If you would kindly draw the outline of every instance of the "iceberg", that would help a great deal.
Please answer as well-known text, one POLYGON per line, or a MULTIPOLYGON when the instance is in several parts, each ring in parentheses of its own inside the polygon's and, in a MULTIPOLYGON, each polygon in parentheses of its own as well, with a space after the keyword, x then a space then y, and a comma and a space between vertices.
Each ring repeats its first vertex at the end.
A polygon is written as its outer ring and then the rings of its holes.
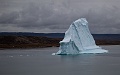
POLYGON ((88 23, 86 19, 87 18, 81 18, 77 20, 72 23, 69 28, 65 33, 64 39, 61 41, 60 40, 60 44, 59 51, 56 53, 53 54, 61 55, 76 54, 94 53, 92 54, 100 53, 106 53, 109 51, 101 48, 102 47, 97 46, 94 39, 89 30, 88 23))

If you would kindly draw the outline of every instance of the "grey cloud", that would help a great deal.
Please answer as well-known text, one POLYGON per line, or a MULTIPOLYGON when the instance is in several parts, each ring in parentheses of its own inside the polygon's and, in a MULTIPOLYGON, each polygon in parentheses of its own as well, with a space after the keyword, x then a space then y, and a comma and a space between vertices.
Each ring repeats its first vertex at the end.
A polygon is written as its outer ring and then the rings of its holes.
POLYGON ((0 17, 0 23, 4 24, 5 22, 5 24, 8 23, 9 24, 10 23, 14 23, 14 21, 19 17, 18 14, 19 16, 18 12, 12 12, 8 13, 3 13, 0 17))
MULTIPOLYGON (((6 1, 9 5, 9 2, 10 2, 10 7, 8 7, 8 9, 11 9, 10 12, 7 9, 7 7, 3 8, 7 10, 3 10, 4 12, 6 11, 6 13, 0 12, 0 26, 2 26, 4 25, 3 29, 0 31, 8 31, 4 28, 9 27, 11 28, 10 31, 12 31, 12 28, 12 27, 22 31, 41 32, 64 32, 69 26, 73 21, 79 18, 84 17, 88 19, 90 29, 92 33, 120 33, 120 30, 117 28, 120 28, 120 15, 119 17, 120 10, 120 6, 118 5, 120 2, 117 0, 105 0, 107 1, 99 0, 90 0, 92 1, 86 0, 55 0, 57 1, 52 0, 48 1, 49 0, 30 0, 30 2, 27 1, 29 0, 11 0, 11 1, 7 2, 7 0, 6 1), (16 4, 12 6, 12 2, 16 4), (13 9, 13 6, 16 6, 16 8, 13 9), (18 5, 18 6, 16 5, 17 3, 18 5)), ((13 31, 16 31, 14 28, 13 31)), ((5 1, 3 2, 5 3, 5 1)), ((3 4, 2 6, 4 6, 3 4)))

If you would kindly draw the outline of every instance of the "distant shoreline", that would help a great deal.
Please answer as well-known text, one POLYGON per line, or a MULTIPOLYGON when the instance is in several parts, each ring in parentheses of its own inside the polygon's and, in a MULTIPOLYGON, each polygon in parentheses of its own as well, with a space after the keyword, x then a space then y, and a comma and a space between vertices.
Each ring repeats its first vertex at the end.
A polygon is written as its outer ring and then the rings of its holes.
MULTIPOLYGON (((58 43, 64 38, 53 38, 38 36, 0 36, 0 49, 4 49, 17 48, 38 48, 53 47, 59 47, 60 44, 58 43)), ((117 39, 113 40, 115 39, 111 40, 97 39, 95 39, 97 45, 120 45, 120 40, 115 40, 117 39)))

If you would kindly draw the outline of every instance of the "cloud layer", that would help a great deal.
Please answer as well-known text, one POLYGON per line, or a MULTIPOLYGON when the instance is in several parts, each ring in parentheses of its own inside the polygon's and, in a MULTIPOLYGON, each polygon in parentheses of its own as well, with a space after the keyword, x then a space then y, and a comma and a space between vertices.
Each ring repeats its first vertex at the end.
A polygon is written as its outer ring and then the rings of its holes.
POLYGON ((45 33, 51 32, 55 32, 53 33, 60 32, 65 32, 68 28, 71 23, 75 20, 79 18, 83 17, 87 19, 89 23, 90 30, 92 33, 101 34, 120 34, 120 12, 120 4, 119 6, 120 1, 118 0, 1 0, 0 3, 0 31, 5 32, 3 31, 18 32, 47 32, 45 33))

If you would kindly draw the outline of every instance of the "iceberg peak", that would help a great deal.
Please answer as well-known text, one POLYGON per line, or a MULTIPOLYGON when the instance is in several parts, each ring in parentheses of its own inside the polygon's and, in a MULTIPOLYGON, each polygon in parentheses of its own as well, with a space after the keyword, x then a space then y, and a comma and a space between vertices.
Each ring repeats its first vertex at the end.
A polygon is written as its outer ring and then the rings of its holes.
POLYGON ((86 18, 81 18, 77 20, 72 23, 69 28, 65 33, 64 39, 61 41, 60 40, 60 44, 59 51, 56 53, 55 54, 61 55, 74 54, 78 54, 91 53, 95 54, 96 53, 107 53, 108 51, 109 50, 105 50, 100 47, 96 45, 95 41, 89 30, 88 26, 88 22, 87 22, 86 18))

